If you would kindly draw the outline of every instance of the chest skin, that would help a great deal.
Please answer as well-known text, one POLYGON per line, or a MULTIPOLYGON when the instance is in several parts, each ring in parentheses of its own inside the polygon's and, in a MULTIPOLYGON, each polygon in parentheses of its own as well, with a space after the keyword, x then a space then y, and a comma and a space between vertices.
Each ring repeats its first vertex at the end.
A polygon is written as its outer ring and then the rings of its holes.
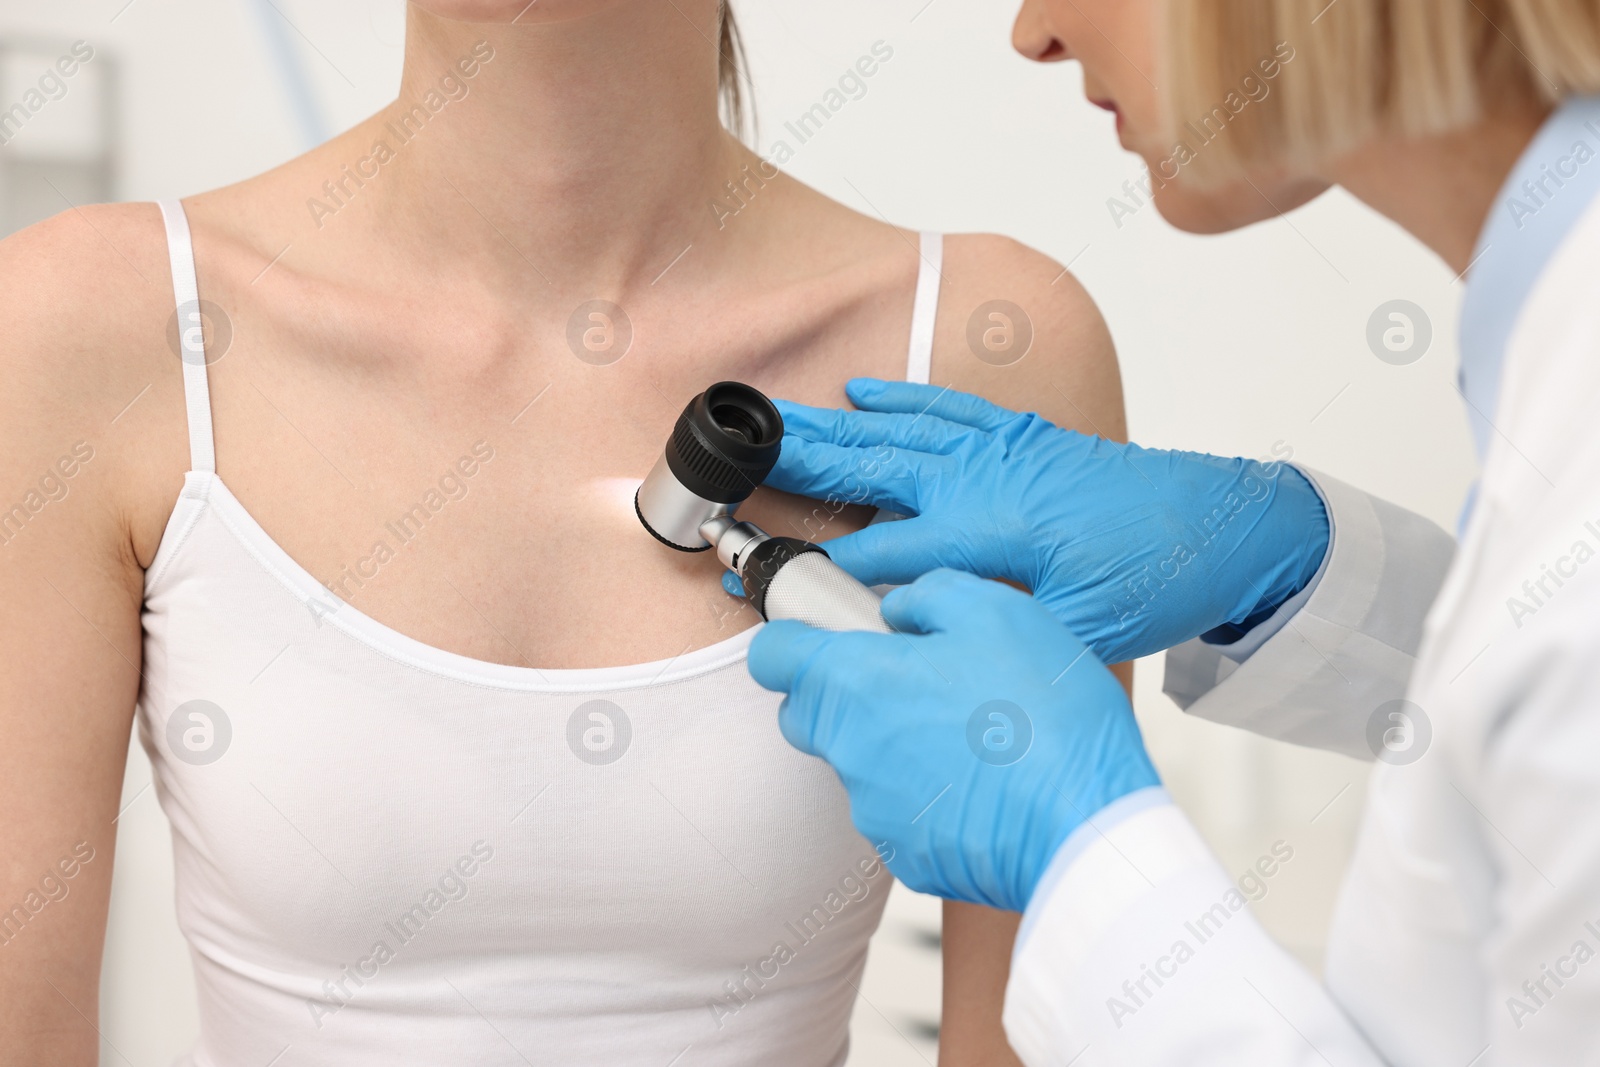
MULTIPOLYGON (((710 309, 685 300, 635 305, 626 353, 609 364, 581 357, 562 322, 508 320, 447 296, 408 312, 405 302, 343 300, 335 312, 335 294, 312 294, 298 306, 328 311, 326 320, 309 329, 272 304, 241 300, 232 316, 233 342, 209 368, 219 475, 261 525, 294 559, 353 607, 406 636, 474 658, 522 666, 589 667, 665 659, 730 637, 760 621, 753 609, 722 592, 715 556, 668 551, 642 529, 633 510, 632 492, 659 456, 676 417, 690 397, 719 379, 745 380, 772 395, 842 406, 844 381, 857 374, 903 378, 916 267, 898 262, 893 269, 835 279, 824 292, 814 285, 735 296, 710 309)), ((762 489, 739 512, 774 533, 823 540, 864 526, 870 509, 798 499, 762 489)))

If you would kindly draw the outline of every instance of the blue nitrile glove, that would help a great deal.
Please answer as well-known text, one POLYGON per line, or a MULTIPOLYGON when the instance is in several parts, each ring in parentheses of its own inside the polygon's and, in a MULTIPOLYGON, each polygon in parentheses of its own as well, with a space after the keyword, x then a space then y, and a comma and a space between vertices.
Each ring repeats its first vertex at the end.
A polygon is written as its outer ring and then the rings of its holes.
POLYGON ((900 633, 824 632, 788 620, 770 623, 757 634, 749 651, 749 670, 760 686, 787 693, 778 716, 789 743, 832 764, 850 795, 852 819, 897 877, 914 890, 1022 912, 1059 846, 1074 829, 1115 799, 1160 783, 1145 751, 1126 693, 1105 666, 1036 600, 1010 587, 955 571, 938 570, 886 596, 883 615, 900 633))
POLYGON ((914 517, 876 525, 825 543, 828 555, 866 584, 904 584, 937 567, 951 567, 1024 585, 1108 664, 1153 654, 1200 635, 1230 642, 1305 587, 1321 566, 1330 539, 1323 501, 1304 475, 1284 464, 1142 448, 1057 428, 1039 415, 1015 413, 968 394, 910 383, 855 379, 846 388, 860 412, 820 409, 777 400, 786 425, 782 455, 767 485, 828 501, 824 508, 836 511, 846 503, 871 504, 914 517))

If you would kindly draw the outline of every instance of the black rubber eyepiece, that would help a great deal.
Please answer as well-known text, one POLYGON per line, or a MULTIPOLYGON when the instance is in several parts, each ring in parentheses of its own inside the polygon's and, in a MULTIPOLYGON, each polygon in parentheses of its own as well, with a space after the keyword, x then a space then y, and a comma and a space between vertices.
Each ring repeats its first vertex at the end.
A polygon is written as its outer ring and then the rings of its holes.
POLYGON ((738 382, 719 382, 694 398, 679 417, 665 452, 669 468, 685 489, 706 500, 725 504, 743 501, 762 483, 779 459, 784 423, 773 403, 758 390, 738 382))

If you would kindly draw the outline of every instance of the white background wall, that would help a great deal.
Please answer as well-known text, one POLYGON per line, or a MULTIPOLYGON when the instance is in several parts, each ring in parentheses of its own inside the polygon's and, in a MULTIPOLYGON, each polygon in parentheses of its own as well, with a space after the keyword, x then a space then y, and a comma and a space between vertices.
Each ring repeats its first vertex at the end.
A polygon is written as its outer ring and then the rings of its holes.
MULTIPOLYGON (((764 149, 879 39, 895 50, 862 99, 852 102, 792 159, 790 172, 844 202, 910 227, 1012 234, 1073 265, 1107 314, 1121 353, 1133 434, 1140 442, 1258 456, 1287 441, 1298 460, 1420 511, 1450 528, 1473 471, 1468 440, 1452 383, 1459 282, 1396 229, 1335 193, 1286 220, 1218 239, 1180 236, 1147 207, 1116 226, 1106 202, 1142 169, 1113 142, 1110 117, 1083 104, 1075 67, 1035 68, 1010 53, 1011 5, 974 0, 810 0, 804 5, 735 0, 751 54, 764 149), (1376 359, 1364 340, 1368 318, 1379 305, 1400 297, 1423 307, 1433 323, 1433 347, 1415 364, 1396 367, 1376 359)), ((117 199, 183 195, 252 175, 300 151, 315 132, 340 130, 385 103, 398 85, 402 0, 80 0, 53 4, 0 0, 0 39, 88 40, 119 67, 117 199), (305 71, 313 106, 297 105, 275 53, 305 71)), ((1296 852, 1256 910, 1279 937, 1314 967, 1362 796, 1363 766, 1343 758, 1292 750, 1181 716, 1160 694, 1159 663, 1140 664, 1138 708, 1167 781, 1233 869, 1240 870, 1280 838, 1296 852)), ((183 1050, 195 1027, 187 955, 173 927, 167 827, 149 787, 149 768, 135 749, 124 794, 102 1016, 103 1063, 156 1067, 183 1050)), ((856 1019, 856 1064, 931 1063, 932 1047, 918 1029, 937 1015, 936 957, 917 946, 938 913, 933 902, 898 894, 877 942, 856 1019)))

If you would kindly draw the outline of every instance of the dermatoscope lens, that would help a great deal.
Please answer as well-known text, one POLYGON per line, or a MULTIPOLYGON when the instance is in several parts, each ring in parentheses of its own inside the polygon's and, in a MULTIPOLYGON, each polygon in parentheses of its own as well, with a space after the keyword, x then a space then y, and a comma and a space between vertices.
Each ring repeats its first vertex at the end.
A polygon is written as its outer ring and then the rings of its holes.
POLYGON ((684 551, 700 551, 710 547, 697 530, 707 519, 730 513, 762 483, 778 460, 783 434, 783 421, 774 404, 758 390, 738 382, 719 382, 691 400, 678 419, 663 456, 638 493, 635 507, 646 528, 663 542, 684 551))
POLYGON ((711 417, 718 427, 738 441, 748 444, 757 445, 765 443, 764 438, 766 430, 748 411, 732 404, 723 403, 711 408, 711 417))

